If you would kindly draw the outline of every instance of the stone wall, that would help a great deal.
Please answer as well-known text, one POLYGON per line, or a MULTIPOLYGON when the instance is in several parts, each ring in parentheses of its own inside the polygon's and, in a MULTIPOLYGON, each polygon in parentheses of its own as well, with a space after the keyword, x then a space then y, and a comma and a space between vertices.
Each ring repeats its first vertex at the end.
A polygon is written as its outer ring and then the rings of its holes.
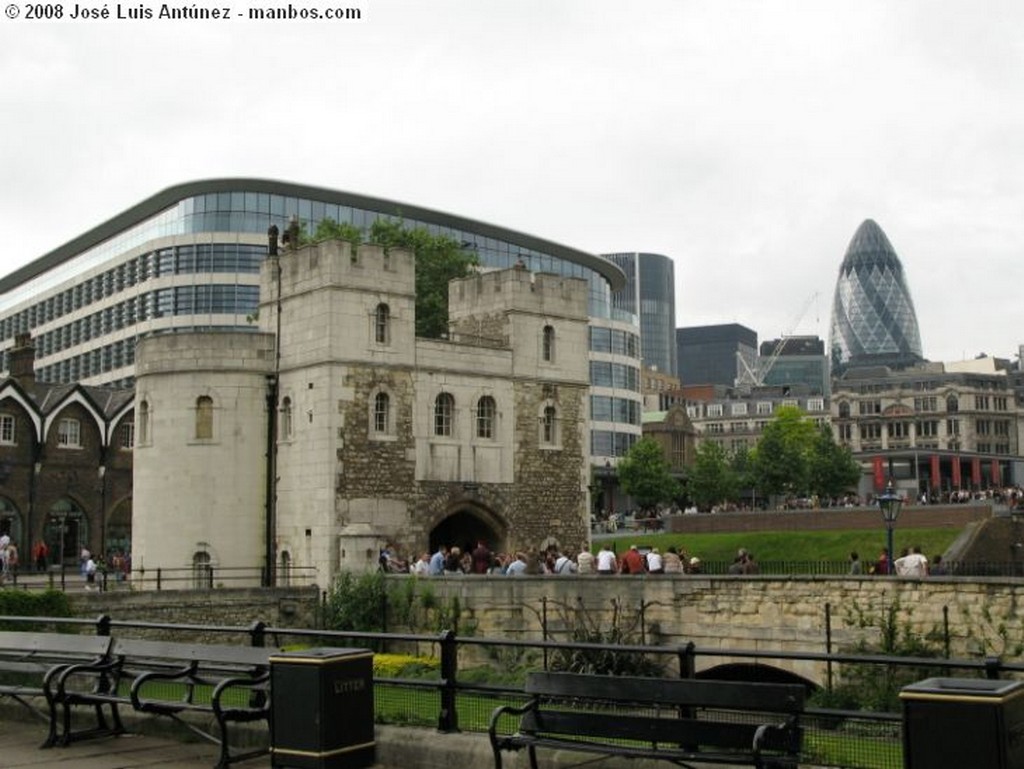
MULTIPOLYGON (((884 529, 878 507, 857 508, 828 508, 812 510, 741 512, 731 513, 677 515, 666 519, 666 530, 677 533, 711 533, 725 531, 783 531, 884 529)), ((905 505, 896 524, 897 528, 963 527, 971 523, 988 519, 992 516, 992 507, 988 504, 968 504, 964 505, 905 505)))
MULTIPOLYGON (((642 603, 644 642, 675 648, 693 642, 702 653, 698 660, 698 671, 730 661, 729 650, 763 651, 766 656, 756 662, 781 668, 820 683, 825 675, 824 662, 771 659, 775 652, 821 653, 827 651, 829 614, 833 651, 848 650, 861 639, 877 642, 879 631, 857 627, 858 616, 878 617, 895 605, 899 607, 898 623, 922 635, 942 630, 948 620, 951 654, 955 657, 996 656, 1021 661, 1012 648, 1024 635, 1021 606, 1024 601, 1024 582, 1011 579, 932 578, 919 580, 879 577, 680 577, 647 575, 639 577, 438 577, 417 583, 431 590, 439 603, 449 605, 457 597, 461 611, 459 634, 485 638, 541 640, 545 615, 550 639, 564 640, 564 630, 584 615, 593 626, 610 629, 614 612, 619 612, 620 628, 638 618, 642 603), (1005 624, 1005 642, 999 628, 1005 624)), ((318 588, 79 594, 72 599, 76 615, 91 618, 107 613, 116 620, 247 626, 258 619, 274 626, 298 628, 319 626, 318 588)))
POLYGON ((922 635, 942 630, 948 618, 952 656, 1014 656, 1012 647, 1024 636, 1020 607, 1024 599, 1024 583, 1011 579, 930 578, 924 581, 882 577, 680 577, 647 575, 638 577, 494 577, 432 578, 429 585, 441 602, 457 598, 462 611, 460 632, 477 636, 528 640, 541 639, 544 614, 555 639, 580 615, 593 625, 609 630, 614 612, 619 612, 620 628, 637 618, 643 604, 645 642, 677 648, 691 641, 706 654, 699 658, 698 671, 725 662, 727 650, 763 650, 767 656, 761 663, 776 666, 820 683, 825 673, 823 662, 771 660, 770 653, 780 651, 815 653, 826 652, 830 620, 833 651, 849 649, 862 639, 876 643, 880 631, 858 627, 859 616, 880 618, 894 604, 899 608, 898 623, 922 635), (1005 624, 1007 644, 1000 635, 999 625, 1005 624))
MULTIPOLYGON (((258 620, 270 626, 297 628, 314 628, 320 625, 320 590, 315 587, 279 588, 227 589, 212 591, 126 591, 69 594, 73 613, 78 617, 93 619, 106 614, 116 621, 133 620, 139 622, 247 627, 258 620)), ((189 636, 175 634, 174 639, 221 643, 248 643, 243 634, 200 633, 189 636)), ((167 637, 167 631, 155 631, 162 637, 167 637)))

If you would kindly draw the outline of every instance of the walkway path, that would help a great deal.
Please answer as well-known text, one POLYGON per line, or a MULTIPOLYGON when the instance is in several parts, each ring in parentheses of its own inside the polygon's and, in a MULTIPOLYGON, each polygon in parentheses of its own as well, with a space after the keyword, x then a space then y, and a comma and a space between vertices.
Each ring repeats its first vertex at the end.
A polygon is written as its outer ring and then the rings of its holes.
MULTIPOLYGON (((219 753, 217 747, 210 743, 188 743, 162 737, 129 734, 120 737, 80 742, 67 747, 43 750, 38 747, 45 737, 45 727, 39 722, 4 720, 0 722, 0 765, 5 769, 50 769, 195 769, 212 768, 217 762, 219 753)), ((233 765, 243 769, 268 769, 271 765, 270 758, 265 756, 233 765)))

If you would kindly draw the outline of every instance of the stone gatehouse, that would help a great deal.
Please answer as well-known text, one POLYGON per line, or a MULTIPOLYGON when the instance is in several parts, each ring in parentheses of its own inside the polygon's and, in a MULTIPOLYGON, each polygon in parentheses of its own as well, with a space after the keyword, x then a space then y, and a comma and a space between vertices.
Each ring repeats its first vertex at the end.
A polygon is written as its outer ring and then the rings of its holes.
POLYGON ((575 547, 587 541, 588 288, 584 280, 518 269, 482 272, 452 283, 449 290, 450 331, 446 339, 415 338, 415 264, 410 252, 330 241, 267 257, 262 266, 258 331, 181 333, 148 337, 137 348, 134 563, 149 569, 199 563, 221 566, 265 566, 283 580, 296 567, 315 570, 315 582, 325 586, 341 568, 358 571, 375 567, 380 547, 389 542, 409 557, 442 544, 465 546, 482 539, 494 550, 537 548, 551 541, 575 547))

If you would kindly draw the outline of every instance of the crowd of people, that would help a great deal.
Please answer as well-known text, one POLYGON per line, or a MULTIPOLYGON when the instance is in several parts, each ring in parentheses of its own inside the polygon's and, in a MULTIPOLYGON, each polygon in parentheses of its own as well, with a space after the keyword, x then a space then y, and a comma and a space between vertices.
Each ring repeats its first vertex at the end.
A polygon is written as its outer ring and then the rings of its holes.
MULTIPOLYGON (((602 544, 596 553, 585 547, 575 550, 552 546, 543 551, 494 552, 483 540, 470 547, 441 545, 433 553, 424 551, 416 559, 404 560, 394 545, 389 544, 380 551, 380 569, 389 573, 409 573, 419 576, 432 576, 474 574, 505 575, 512 576, 524 574, 572 575, 577 574, 698 574, 702 572, 701 560, 671 546, 663 554, 657 547, 641 550, 633 544, 619 556, 609 544, 602 544)), ((744 573, 756 573, 756 564, 746 550, 741 550, 744 573)))

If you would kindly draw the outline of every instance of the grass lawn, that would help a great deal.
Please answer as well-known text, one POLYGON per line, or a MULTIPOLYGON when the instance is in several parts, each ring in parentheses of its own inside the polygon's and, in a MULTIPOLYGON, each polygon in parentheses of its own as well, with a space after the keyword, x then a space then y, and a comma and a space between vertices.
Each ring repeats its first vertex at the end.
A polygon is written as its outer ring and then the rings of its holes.
MULTIPOLYGON (((592 549, 596 550, 605 541, 612 543, 617 553, 621 553, 631 545, 658 547, 663 553, 670 545, 706 561, 731 561, 739 548, 746 548, 760 561, 847 561, 851 551, 857 551, 865 564, 874 563, 886 541, 886 532, 880 521, 879 531, 857 530, 710 533, 706 534, 658 533, 630 531, 619 532, 609 538, 595 541, 592 549)), ((901 531, 897 526, 894 539, 897 554, 905 547, 920 545, 923 553, 932 559, 935 554, 944 554, 961 532, 960 528, 918 528, 901 531)))

